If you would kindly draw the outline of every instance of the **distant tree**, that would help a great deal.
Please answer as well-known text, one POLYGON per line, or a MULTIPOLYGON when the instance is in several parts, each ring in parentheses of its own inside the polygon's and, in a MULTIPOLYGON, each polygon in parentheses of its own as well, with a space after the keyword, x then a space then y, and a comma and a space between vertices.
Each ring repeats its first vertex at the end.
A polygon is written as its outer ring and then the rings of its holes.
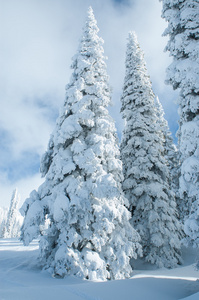
POLYGON ((130 210, 132 214, 132 224, 138 231, 141 237, 141 243, 143 247, 143 252, 145 260, 160 267, 174 267, 181 262, 180 240, 181 234, 181 228, 176 216, 176 206, 173 194, 170 190, 168 176, 169 173, 167 163, 164 157, 164 149, 163 145, 164 141, 161 127, 158 121, 154 105, 154 96, 147 71, 143 53, 140 48, 135 33, 129 33, 126 56, 126 70, 124 82, 123 93, 121 98, 122 104, 121 112, 125 122, 121 145, 121 155, 123 163, 123 171, 124 175, 123 190, 130 203, 130 210))
POLYGON ((7 220, 3 223, 5 224, 3 230, 2 229, 2 234, 3 238, 10 238, 19 237, 20 233, 20 229, 22 224, 22 218, 20 218, 20 214, 18 209, 20 198, 18 191, 15 189, 12 196, 10 204, 10 207, 7 216, 7 220))
POLYGON ((179 89, 180 92, 178 101, 179 107, 179 113, 180 117, 178 135, 179 146, 181 165, 181 174, 179 184, 180 195, 182 199, 184 208, 185 228, 190 243, 195 243, 196 239, 196 234, 199 238, 199 210, 198 206, 199 202, 199 83, 198 79, 199 75, 199 48, 198 44, 199 36, 199 4, 198 0, 162 0, 163 4, 162 15, 169 24, 164 34, 169 36, 169 40, 166 49, 173 57, 173 61, 167 69, 167 75, 166 82, 172 85, 174 89, 179 89))
POLYGON ((169 172, 169 185, 171 189, 172 192, 174 193, 177 206, 177 210, 181 221, 183 220, 183 215, 184 211, 183 207, 182 202, 179 196, 179 172, 180 167, 179 158, 179 152, 173 141, 173 139, 170 131, 169 128, 167 120, 164 117, 164 110, 160 101, 158 97, 154 98, 155 103, 155 107, 157 112, 158 124, 163 135, 163 139, 164 155, 165 159, 166 159, 169 172))
POLYGON ((130 214, 124 205, 129 205, 121 190, 122 167, 114 122, 109 115, 107 108, 110 102, 110 91, 102 47, 103 41, 98 35, 98 29, 92 9, 89 7, 87 20, 77 54, 73 59, 72 67, 73 71, 72 78, 66 89, 66 99, 50 140, 47 152, 43 156, 41 164, 41 171, 46 180, 37 191, 33 191, 25 202, 22 209, 25 215, 25 219, 22 230, 22 238, 26 246, 34 238, 41 234, 40 243, 40 251, 41 261, 45 268, 50 269, 55 276, 74 275, 89 279, 116 279, 129 277, 132 270, 129 263, 131 257, 137 258, 137 251, 141 253, 138 234, 129 223, 130 214), (46 230, 44 224, 48 222, 46 230))
POLYGON ((7 218, 8 210, 7 208, 1 207, 0 208, 0 238, 4 237, 3 236, 3 234, 7 218))

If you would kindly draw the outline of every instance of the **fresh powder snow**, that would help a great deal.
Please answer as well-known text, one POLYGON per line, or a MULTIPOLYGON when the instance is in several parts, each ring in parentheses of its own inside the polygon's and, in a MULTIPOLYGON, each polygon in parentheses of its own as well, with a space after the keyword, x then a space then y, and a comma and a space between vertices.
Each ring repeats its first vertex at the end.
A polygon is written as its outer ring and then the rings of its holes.
POLYGON ((62 279, 53 278, 47 271, 43 271, 38 263, 37 259, 39 252, 38 241, 34 241, 28 246, 24 247, 23 244, 16 239, 0 239, 0 300, 44 300, 42 299, 52 300, 56 299, 63 300, 69 299, 70 300, 131 300, 175 300, 179 299, 194 300, 199 300, 199 272, 195 270, 194 265, 196 257, 196 250, 183 248, 183 258, 184 262, 183 266, 170 270, 166 269, 157 269, 149 265, 138 260, 136 262, 136 269, 133 276, 129 279, 100 282, 90 281, 79 279, 73 276, 68 276, 62 279))

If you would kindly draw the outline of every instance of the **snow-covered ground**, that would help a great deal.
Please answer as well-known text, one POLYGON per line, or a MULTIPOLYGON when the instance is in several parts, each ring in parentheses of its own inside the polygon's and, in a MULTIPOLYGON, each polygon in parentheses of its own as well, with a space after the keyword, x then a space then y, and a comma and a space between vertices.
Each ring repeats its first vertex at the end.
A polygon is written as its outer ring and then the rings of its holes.
POLYGON ((38 249, 38 245, 36 241, 32 242, 30 246, 25 247, 16 239, 0 239, 0 300, 51 300, 78 300, 82 299, 91 300, 164 300, 176 299, 199 300, 199 271, 194 270, 194 263, 196 256, 196 251, 185 249, 183 254, 184 260, 184 265, 173 270, 161 269, 157 270, 146 265, 141 264, 138 260, 135 264, 136 268, 139 267, 139 270, 136 269, 132 278, 127 280, 100 282, 94 282, 84 281, 73 277, 69 277, 62 279, 52 278, 48 272, 41 270, 37 262, 38 249))

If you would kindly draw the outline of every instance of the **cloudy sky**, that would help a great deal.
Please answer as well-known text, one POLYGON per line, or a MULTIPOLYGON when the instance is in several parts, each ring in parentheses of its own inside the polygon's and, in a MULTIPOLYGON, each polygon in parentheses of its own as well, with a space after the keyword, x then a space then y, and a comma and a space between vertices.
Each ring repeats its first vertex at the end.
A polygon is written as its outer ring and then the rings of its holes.
POLYGON ((60 107, 63 103, 65 95, 65 86, 68 82, 72 72, 70 68, 72 56, 76 53, 85 20, 88 7, 92 6, 100 30, 99 34, 104 40, 105 55, 108 57, 107 66, 110 77, 110 84, 113 90, 113 105, 110 109, 110 113, 115 119, 118 132, 120 137, 123 125, 120 115, 120 98, 124 75, 124 62, 128 32, 132 30, 136 31, 140 45, 144 52, 148 70, 151 79, 154 92, 159 98, 163 105, 170 128, 174 136, 177 129, 177 108, 174 102, 178 95, 172 88, 164 84, 166 67, 170 64, 171 58, 164 50, 167 40, 162 34, 167 25, 161 17, 161 3, 157 0, 17 0, 0 0, 0 99, 1 103, 0 122, 0 206, 9 206, 10 199, 14 188, 17 187, 21 196, 21 204, 32 190, 41 184, 39 169, 40 158, 46 149, 50 134, 53 129, 60 107))

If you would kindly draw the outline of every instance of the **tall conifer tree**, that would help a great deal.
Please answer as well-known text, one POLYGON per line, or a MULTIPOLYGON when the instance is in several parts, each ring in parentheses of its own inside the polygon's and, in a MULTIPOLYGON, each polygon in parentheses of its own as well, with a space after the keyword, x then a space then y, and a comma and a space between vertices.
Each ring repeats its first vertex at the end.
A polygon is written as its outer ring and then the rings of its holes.
POLYGON ((183 220, 183 216, 181 214, 182 210, 181 203, 182 205, 179 195, 179 172, 180 167, 179 158, 179 152, 176 146, 173 141, 173 139, 171 133, 169 129, 168 123, 164 117, 164 110, 160 101, 158 97, 155 97, 155 106, 157 113, 158 123, 161 133, 162 131, 163 137, 164 157, 166 158, 169 174, 169 185, 171 190, 174 194, 177 206, 177 210, 179 217, 181 221, 183 220))
POLYGON ((185 221, 185 231, 189 237, 189 242, 199 241, 199 79, 198 81, 199 73, 199 4, 198 0, 162 0, 163 4, 162 16, 168 21, 168 26, 164 34, 169 36, 169 40, 166 49, 173 58, 173 61, 167 69, 167 75, 166 82, 172 85, 174 89, 179 89, 180 92, 178 101, 180 118, 178 134, 181 165, 181 174, 179 184, 179 188, 185 221))
POLYGON ((128 201, 124 196, 121 189, 122 171, 115 125, 108 112, 107 108, 111 100, 103 48, 103 40, 98 37, 98 28, 91 8, 89 8, 87 19, 77 54, 73 59, 72 67, 73 71, 70 83, 66 86, 66 98, 63 108, 57 121, 55 129, 51 137, 47 151, 43 157, 41 164, 41 171, 46 180, 37 192, 33 191, 23 206, 25 218, 22 235, 25 245, 41 233, 40 246, 41 261, 45 267, 51 269, 55 276, 62 276, 69 274, 91 279, 116 279, 129 277, 132 270, 129 263, 130 257, 136 257, 136 252, 140 251, 139 236, 129 223, 130 215, 124 205, 128 205, 128 201), (48 225, 46 229, 40 226, 46 222, 48 225))
POLYGON ((121 155, 123 163, 124 180, 123 187, 126 196, 130 203, 130 210, 132 214, 132 223, 138 231, 141 237, 141 243, 143 247, 143 252, 145 260, 162 267, 174 267, 181 261, 180 252, 180 225, 176 217, 176 206, 173 195, 170 191, 168 181, 168 168, 164 157, 163 136, 157 118, 154 105, 154 96, 147 71, 143 53, 140 48, 135 33, 129 33, 126 56, 126 70, 122 98, 122 106, 121 110, 125 123, 121 145, 121 155))

